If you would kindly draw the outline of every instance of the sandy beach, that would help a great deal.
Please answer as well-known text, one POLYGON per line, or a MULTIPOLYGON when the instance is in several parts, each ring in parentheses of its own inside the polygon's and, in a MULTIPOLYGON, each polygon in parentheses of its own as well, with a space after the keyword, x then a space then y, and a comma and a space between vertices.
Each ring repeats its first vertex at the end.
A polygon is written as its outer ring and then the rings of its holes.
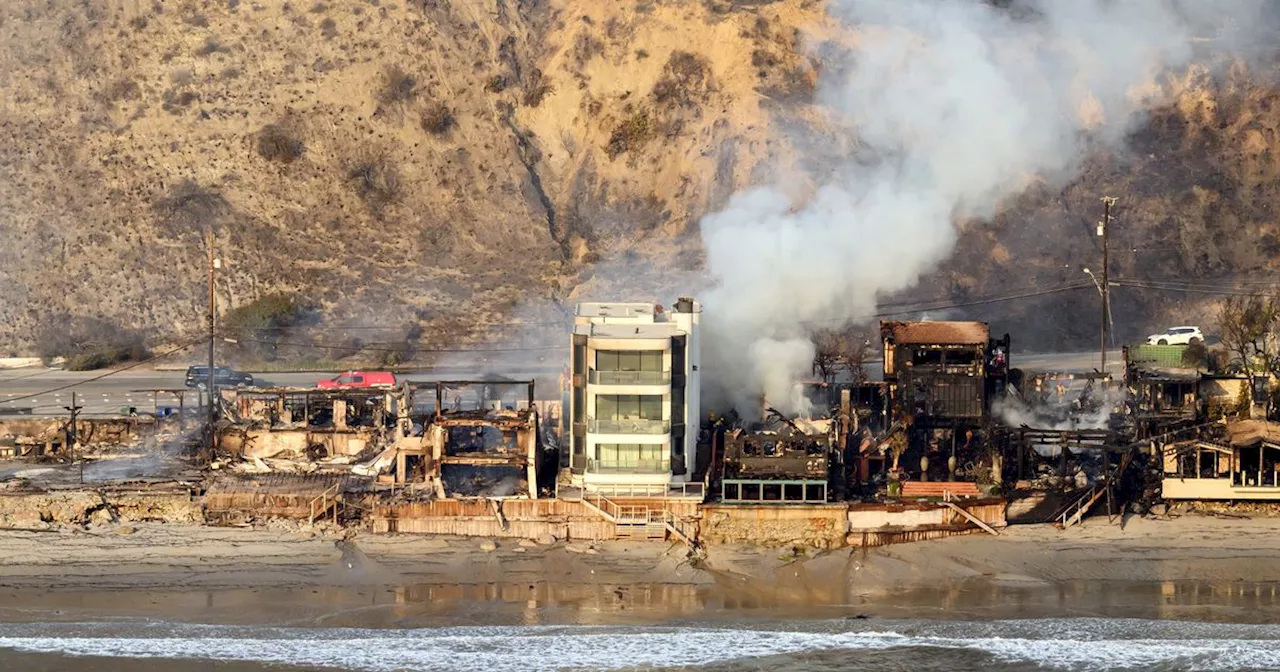
POLYGON ((685 546, 638 542, 536 544, 526 541, 359 534, 340 530, 215 528, 168 524, 66 526, 47 531, 0 531, 0 664, 38 670, 158 669, 200 671, 524 669, 528 654, 543 662, 536 670, 616 668, 615 648, 644 669, 735 669, 748 660, 777 670, 910 669, 1075 669, 1156 664, 1162 660, 1216 660, 1207 669, 1270 669, 1280 615, 1280 563, 1275 562, 1280 519, 1226 519, 1190 514, 1162 519, 1128 519, 1123 529, 1101 518, 1065 531, 1045 526, 1009 527, 998 537, 976 535, 878 548, 829 551, 711 546, 704 559, 691 557, 685 546))
POLYGON ((597 613, 591 618, 666 618, 757 609, 789 609, 826 615, 860 613, 893 614, 950 609, 959 613, 1016 607, 1008 598, 1048 600, 1033 609, 1085 608, 1129 591, 1134 607, 1176 618, 1180 603, 1223 612, 1223 618, 1263 621, 1280 617, 1280 564, 1273 560, 1280 547, 1280 518, 1227 519, 1191 514, 1164 519, 1130 518, 1123 527, 1099 518, 1065 531, 1046 526, 1011 526, 998 537, 976 535, 878 548, 829 551, 711 546, 704 558, 691 558, 685 546, 637 542, 551 544, 403 535, 381 536, 330 530, 216 528, 165 524, 66 526, 48 532, 2 531, 0 544, 0 619, 27 620, 32 609, 145 612, 182 619, 269 622, 292 611, 341 610, 376 593, 393 603, 510 603, 523 609, 530 600, 597 613), (213 608, 208 595, 232 596, 245 610, 213 608), (1233 613, 1247 600, 1251 615, 1233 613))

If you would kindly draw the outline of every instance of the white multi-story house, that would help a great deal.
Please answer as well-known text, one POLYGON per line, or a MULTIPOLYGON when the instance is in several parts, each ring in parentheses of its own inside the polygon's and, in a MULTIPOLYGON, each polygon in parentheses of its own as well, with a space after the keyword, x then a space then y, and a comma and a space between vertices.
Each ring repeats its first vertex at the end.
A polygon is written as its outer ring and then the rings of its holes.
POLYGON ((675 488, 685 491, 695 464, 699 423, 700 366, 699 339, 700 304, 682 296, 670 311, 649 303, 582 303, 576 307, 572 340, 572 391, 570 395, 571 470, 574 484, 595 491, 642 495, 666 494, 675 488))

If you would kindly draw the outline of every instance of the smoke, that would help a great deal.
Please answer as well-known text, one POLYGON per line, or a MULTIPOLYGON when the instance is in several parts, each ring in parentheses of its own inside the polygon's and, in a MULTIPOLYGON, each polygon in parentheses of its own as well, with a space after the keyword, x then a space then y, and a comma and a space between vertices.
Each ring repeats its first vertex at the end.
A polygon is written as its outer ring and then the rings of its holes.
POLYGON ((993 216, 1003 201, 1038 181, 1057 182, 1070 177, 1091 145, 1118 146, 1144 109, 1162 101, 1161 76, 1188 65, 1204 47, 1220 50, 1249 45, 1251 27, 1261 25, 1262 0, 1176 2, 1153 0, 1025 0, 1009 10, 975 0, 831 0, 828 12, 856 36, 844 59, 824 71, 817 99, 840 130, 856 137, 857 150, 822 175, 809 176, 817 186, 806 199, 794 198, 781 186, 737 193, 722 211, 703 217, 701 228, 708 269, 715 285, 704 297, 709 402, 756 409, 761 393, 783 412, 803 412, 791 390, 796 379, 809 374, 813 348, 806 335, 814 329, 869 321, 879 298, 908 288, 950 255, 956 243, 958 223, 993 216))
POLYGON ((1044 430, 1077 430, 1109 428, 1113 411, 1126 403, 1128 396, 1126 389, 1091 390, 1087 404, 1076 405, 1076 401, 1082 397, 1079 389, 1072 389, 1061 399, 1050 398, 1040 403, 1032 404, 1012 395, 999 399, 993 404, 992 411, 1001 422, 1011 428, 1025 427, 1044 430))

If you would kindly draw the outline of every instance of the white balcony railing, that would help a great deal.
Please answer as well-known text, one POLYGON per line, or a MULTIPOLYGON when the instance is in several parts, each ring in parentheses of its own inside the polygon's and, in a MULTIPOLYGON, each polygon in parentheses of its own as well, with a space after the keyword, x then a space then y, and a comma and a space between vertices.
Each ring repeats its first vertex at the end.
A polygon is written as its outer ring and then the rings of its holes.
POLYGON ((671 373, 667 371, 603 371, 593 369, 589 370, 589 383, 595 385, 665 385, 671 383, 671 373))
POLYGON ((586 473, 615 474, 661 474, 670 472, 670 459, 609 460, 605 459, 588 459, 586 469, 586 473))
POLYGON ((614 419, 598 420, 594 418, 588 418, 587 432, 601 434, 638 434, 655 435, 666 434, 670 432, 670 421, 662 420, 630 419, 614 419))

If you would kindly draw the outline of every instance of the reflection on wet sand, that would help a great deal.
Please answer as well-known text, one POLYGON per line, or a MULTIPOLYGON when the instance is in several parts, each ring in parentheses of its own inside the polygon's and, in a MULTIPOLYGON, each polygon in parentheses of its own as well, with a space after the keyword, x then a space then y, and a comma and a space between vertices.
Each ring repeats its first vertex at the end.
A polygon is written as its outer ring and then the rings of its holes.
POLYGON ((603 625, 713 619, 796 618, 820 619, 854 616, 957 618, 1039 618, 1047 616, 1098 616, 1247 622, 1275 620, 1280 614, 1280 583, 1187 581, 1155 583, 1100 581, 1032 582, 987 577, 890 592, 873 600, 837 585, 822 596, 781 587, 728 580, 710 584, 590 584, 562 583, 414 584, 386 587, 335 587, 193 591, 38 591, 27 589, 0 590, 0 619, 7 621, 68 621, 99 618, 156 618, 186 622, 347 627, 435 627, 451 625, 536 625, 569 624, 603 625))

